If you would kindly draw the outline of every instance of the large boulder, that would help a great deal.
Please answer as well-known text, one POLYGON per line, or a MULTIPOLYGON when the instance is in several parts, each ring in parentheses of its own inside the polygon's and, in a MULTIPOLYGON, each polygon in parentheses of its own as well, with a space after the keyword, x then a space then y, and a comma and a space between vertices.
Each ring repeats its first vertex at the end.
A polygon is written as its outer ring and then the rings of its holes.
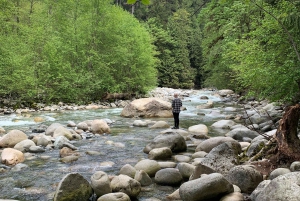
POLYGON ((122 175, 116 176, 114 177, 111 182, 111 187, 113 192, 122 192, 126 194, 130 197, 137 197, 139 194, 141 190, 141 184, 137 181, 126 175, 122 175))
POLYGON ((171 149, 172 152, 176 152, 185 151, 187 148, 186 142, 184 138, 179 134, 177 133, 169 132, 167 133, 158 135, 151 142, 147 144, 143 151, 148 154, 152 149, 157 148, 167 147, 171 149))
POLYGON ((91 132, 95 134, 99 134, 110 133, 110 128, 105 120, 99 119, 95 119, 97 120, 93 120, 91 124, 91 132))
POLYGON ((220 120, 216 122, 211 125, 212 128, 223 129, 229 129, 236 124, 234 121, 230 120, 220 120))
POLYGON ((177 167, 183 178, 186 179, 190 178, 193 173, 195 170, 195 165, 190 164, 185 162, 180 162, 182 163, 178 163, 177 167))
POLYGON ((80 201, 89 200, 93 193, 93 190, 91 186, 87 180, 81 175, 77 173, 69 173, 61 180, 56 190, 53 201, 67 201, 65 200, 72 201, 80 201))
POLYGON ((152 149, 149 153, 148 158, 154 160, 162 160, 171 158, 172 154, 172 152, 170 148, 166 147, 161 147, 163 148, 158 148, 152 149))
POLYGON ((202 151, 209 153, 213 148, 225 142, 229 142, 238 143, 237 141, 230 137, 226 137, 220 136, 219 137, 215 137, 207 139, 202 142, 196 147, 195 152, 202 151))
POLYGON ((77 124, 77 129, 80 129, 86 131, 88 130, 88 126, 86 122, 81 122, 77 124))
POLYGON ((121 113, 121 116, 126 117, 147 117, 145 118, 154 117, 163 117, 167 118, 172 117, 171 103, 160 99, 158 98, 143 98, 141 99, 137 99, 133 101, 129 104, 124 107, 121 113))
POLYGON ((207 175, 197 179, 186 182, 180 186, 179 190, 180 196, 183 201, 188 201, 215 200, 219 200, 221 197, 234 191, 233 185, 228 182, 223 175, 222 175, 218 173, 214 173, 207 175))
POLYGON ((19 130, 12 130, 6 134, 1 138, 0 139, 0 149, 1 147, 4 148, 8 147, 12 148, 18 143, 24 140, 28 139, 27 135, 23 132, 19 130))
POLYGON ((188 129, 188 131, 194 134, 200 134, 207 135, 208 133, 208 127, 204 124, 197 124, 199 125, 190 126, 188 129))
POLYGON ((226 179, 231 183, 238 186, 241 190, 242 193, 247 193, 249 194, 253 192, 255 188, 259 185, 259 183, 263 181, 263 175, 253 167, 249 165, 238 165, 240 166, 233 167, 228 173, 226 179))
POLYGON ((45 132, 45 135, 53 136, 54 131, 59 127, 63 125, 59 123, 53 123, 48 127, 47 128, 45 132))
POLYGON ((109 176, 104 172, 102 171, 96 171, 91 177, 91 185, 93 189, 95 194, 99 197, 106 194, 111 193, 112 193, 112 189, 111 189, 109 176))
POLYGON ((134 178, 136 180, 139 182, 140 182, 141 186, 147 186, 152 184, 152 180, 146 172, 142 170, 137 170, 135 175, 134 178))
POLYGON ((219 90, 218 93, 220 96, 225 97, 229 95, 235 94, 234 93, 232 90, 228 89, 221 89, 223 90, 219 90))
POLYGON ((164 168, 166 169, 162 169, 156 172, 155 177, 155 182, 162 185, 168 185, 172 186, 180 184, 183 179, 183 178, 181 174, 178 169, 172 168, 164 168))
POLYGON ((251 195, 252 201, 268 201, 272 200, 281 201, 299 201, 300 199, 300 185, 299 187, 300 179, 300 172, 291 172, 293 173, 288 173, 277 177, 274 179, 260 191, 260 193, 255 192, 257 196, 252 196, 252 193, 251 195))
POLYGON ((236 140, 239 141, 244 141, 245 138, 248 138, 253 139, 258 136, 260 135, 258 133, 247 128, 237 128, 235 129, 234 129, 230 131, 226 134, 225 135, 225 136, 230 137, 231 137, 236 140))
POLYGON ((71 131, 66 128, 62 126, 58 126, 54 131, 53 133, 53 137, 56 138, 60 136, 64 136, 65 137, 69 140, 72 140, 73 139, 73 135, 72 135, 71 131))
POLYGON ((156 173, 156 172, 160 170, 161 168, 158 162, 154 160, 146 159, 140 161, 133 167, 137 170, 142 170, 146 172, 150 177, 153 177, 156 173))
POLYGON ((25 140, 24 140, 18 143, 14 146, 14 149, 16 149, 22 152, 26 152, 24 151, 28 150, 28 148, 32 146, 36 146, 36 144, 31 140, 27 139, 25 140))
POLYGON ((224 175, 228 174, 228 171, 232 168, 239 164, 239 159, 238 155, 239 155, 241 151, 241 147, 239 143, 227 142, 224 143, 219 145, 211 150, 205 157, 200 160, 198 165, 197 165, 194 173, 193 174, 193 179, 199 178, 203 173, 202 171, 204 170, 209 172, 207 173, 214 171, 220 173, 224 175))
POLYGON ((54 147, 57 148, 62 148, 63 147, 65 143, 69 142, 69 141, 66 137, 62 136, 60 136, 56 138, 54 142, 54 147))
POLYGON ((121 174, 126 175, 132 178, 134 178, 137 171, 134 167, 129 164, 126 164, 120 169, 119 174, 121 174))
POLYGON ((1 154, 1 160, 3 164, 8 165, 15 165, 19 163, 22 163, 25 159, 24 155, 21 151, 11 148, 4 148, 1 154))

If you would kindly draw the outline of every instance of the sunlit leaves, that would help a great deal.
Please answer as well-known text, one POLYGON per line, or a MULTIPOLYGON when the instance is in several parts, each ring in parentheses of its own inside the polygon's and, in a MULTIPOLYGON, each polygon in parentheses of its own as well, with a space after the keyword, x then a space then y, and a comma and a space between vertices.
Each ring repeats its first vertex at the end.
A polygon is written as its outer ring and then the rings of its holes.
MULTIPOLYGON (((141 0, 142 4, 147 5, 151 4, 150 3, 150 0, 141 0)), ((134 4, 139 0, 127 0, 127 4, 134 4)))
POLYGON ((1 7, 0 19, 7 18, 0 22, 0 26, 8 29, 0 29, 0 96, 9 96, 13 95, 21 100, 77 102, 81 101, 85 102, 102 99, 103 94, 113 92, 142 93, 152 87, 156 86, 156 59, 151 37, 145 28, 131 15, 120 8, 111 5, 109 0, 82 0, 54 2, 50 1, 34 1, 22 2, 22 5, 10 3, 8 7, 1 7), (13 10, 22 10, 22 16, 17 16, 13 10), (33 12, 29 11, 31 2, 33 7, 33 12))

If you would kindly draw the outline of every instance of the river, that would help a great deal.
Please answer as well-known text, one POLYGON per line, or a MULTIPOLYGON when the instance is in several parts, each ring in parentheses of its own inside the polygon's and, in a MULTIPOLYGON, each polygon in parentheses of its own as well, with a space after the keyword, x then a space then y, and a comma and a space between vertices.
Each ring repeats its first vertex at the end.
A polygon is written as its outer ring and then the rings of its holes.
MULTIPOLYGON (((111 134, 73 142, 81 156, 77 161, 67 164, 59 162, 59 150, 48 150, 43 153, 33 154, 24 163, 29 167, 18 171, 7 170, 0 172, 0 199, 10 199, 26 201, 44 201, 53 200, 54 193, 58 184, 65 175, 72 172, 77 172, 82 175, 89 181, 95 171, 103 171, 110 175, 116 175, 124 164, 129 164, 133 166, 140 160, 147 157, 147 154, 143 153, 143 147, 148 143, 164 129, 151 129, 147 127, 133 127, 132 122, 137 119, 124 118, 120 116, 122 108, 114 108, 112 109, 82 110, 70 111, 44 112, 38 112, 19 115, 15 114, 0 116, 0 125, 7 131, 11 129, 19 129, 30 136, 32 129, 42 126, 48 126, 57 121, 66 126, 68 121, 73 121, 76 123, 87 120, 100 119, 109 119, 114 122, 111 126, 111 134), (95 156, 87 155, 85 151, 99 151, 101 155, 95 156), (39 124, 34 121, 34 117, 42 117, 45 121, 39 124)), ((236 111, 226 110, 227 107, 238 107, 224 102, 217 96, 214 96, 212 91, 205 91, 199 90, 192 93, 183 99, 183 104, 186 109, 180 113, 180 127, 186 131, 191 125, 205 124, 209 127, 214 122, 225 117, 227 115, 236 113, 236 111), (200 99, 200 96, 206 96, 215 103, 213 109, 197 109, 196 106, 207 102, 207 100, 200 99)), ((154 184, 142 190, 137 200, 142 201, 148 198, 153 197, 163 200, 166 195, 175 191, 178 187, 161 186, 154 184)), ((159 119, 149 119, 155 121, 162 120, 166 121, 173 127, 173 119, 169 118, 159 119)), ((224 135, 209 128, 209 136, 224 135)))

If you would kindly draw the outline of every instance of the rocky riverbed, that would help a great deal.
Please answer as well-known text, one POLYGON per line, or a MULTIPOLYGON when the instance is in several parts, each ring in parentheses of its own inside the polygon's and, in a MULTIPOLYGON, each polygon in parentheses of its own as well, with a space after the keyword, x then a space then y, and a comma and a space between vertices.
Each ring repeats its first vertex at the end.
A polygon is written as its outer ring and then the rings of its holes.
POLYGON ((0 143, 1 160, 0 173, 1 198, 19 200, 93 200, 104 201, 143 200, 147 201, 170 200, 182 200, 186 201, 207 200, 237 201, 244 200, 260 201, 269 200, 300 200, 299 193, 291 192, 298 181, 299 162, 295 161, 291 167, 281 168, 272 171, 266 167, 257 167, 245 161, 255 155, 273 136, 284 111, 282 106, 265 101, 245 100, 229 90, 178 90, 166 88, 157 88, 149 93, 143 101, 116 101, 112 103, 94 103, 87 106, 65 105, 61 103, 57 105, 43 106, 38 109, 28 108, 16 110, 9 108, 2 108, 3 115, 39 113, 32 117, 36 123, 32 126, 18 127, 2 125, 0 143), (182 110, 180 129, 170 129, 173 123, 171 117, 162 116, 154 107, 170 109, 170 102, 175 91, 179 93, 184 103, 182 110), (72 120, 57 122, 45 122, 45 116, 39 114, 42 112, 83 113, 86 119, 82 117, 72 120), (131 118, 120 117, 121 112, 128 107, 135 111, 131 118), (106 110, 113 111, 114 116, 109 116, 106 110))

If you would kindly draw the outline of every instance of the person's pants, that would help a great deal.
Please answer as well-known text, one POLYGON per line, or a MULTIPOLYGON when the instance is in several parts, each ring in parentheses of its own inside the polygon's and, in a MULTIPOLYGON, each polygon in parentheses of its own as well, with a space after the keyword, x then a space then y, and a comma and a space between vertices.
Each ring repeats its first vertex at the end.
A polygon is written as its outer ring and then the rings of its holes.
POLYGON ((174 127, 179 128, 179 113, 174 113, 173 111, 174 123, 174 127))

